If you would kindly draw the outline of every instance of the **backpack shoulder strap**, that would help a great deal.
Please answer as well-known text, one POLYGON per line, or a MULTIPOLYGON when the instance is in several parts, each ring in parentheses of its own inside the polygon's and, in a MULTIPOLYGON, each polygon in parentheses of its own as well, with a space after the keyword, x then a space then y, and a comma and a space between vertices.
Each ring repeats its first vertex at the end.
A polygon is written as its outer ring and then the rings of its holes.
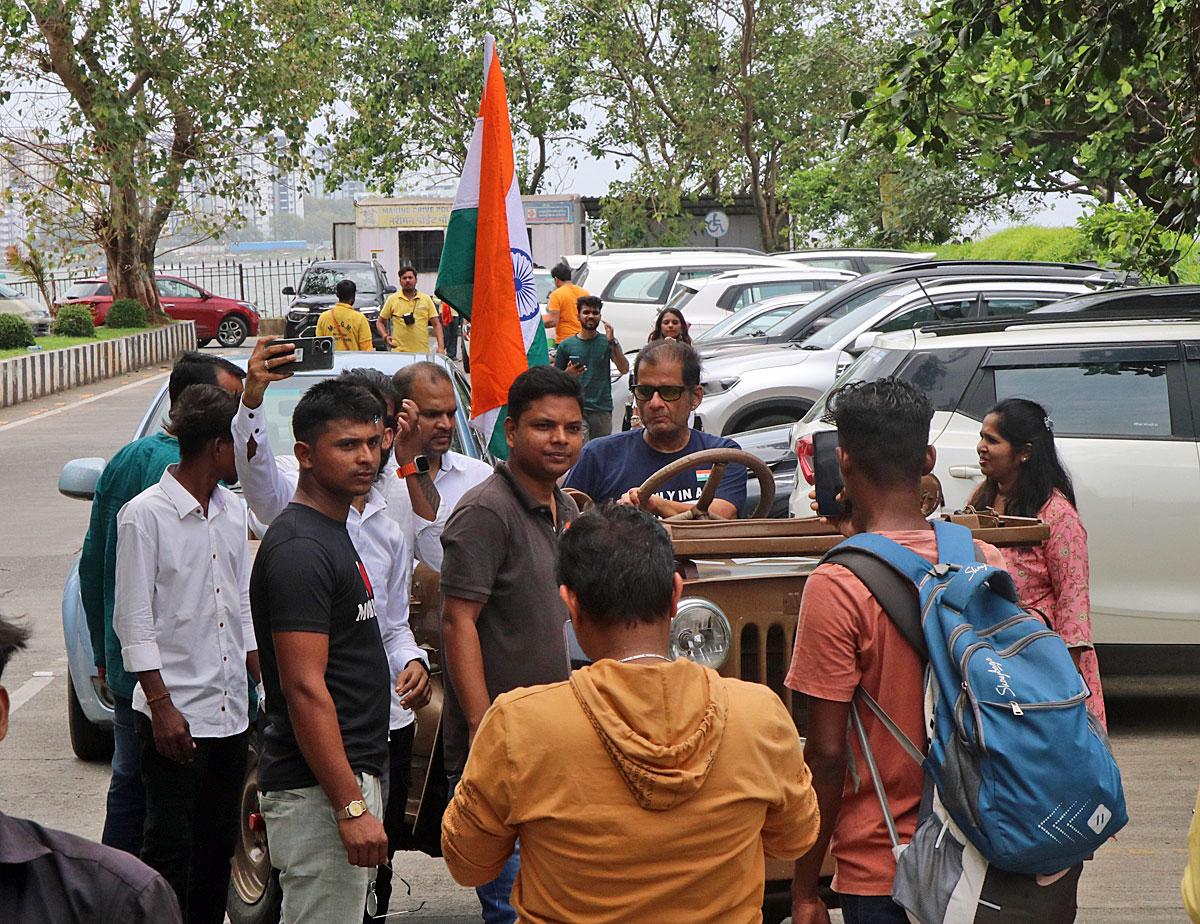
MULTIPOLYGON (((863 583, 904 637, 924 661, 928 659, 928 654, 921 624, 920 608, 915 583, 872 541, 869 548, 861 542, 853 542, 860 536, 855 536, 836 547, 825 555, 822 561, 845 567, 863 583)), ((892 545, 904 552, 919 556, 881 536, 871 537, 892 545)))

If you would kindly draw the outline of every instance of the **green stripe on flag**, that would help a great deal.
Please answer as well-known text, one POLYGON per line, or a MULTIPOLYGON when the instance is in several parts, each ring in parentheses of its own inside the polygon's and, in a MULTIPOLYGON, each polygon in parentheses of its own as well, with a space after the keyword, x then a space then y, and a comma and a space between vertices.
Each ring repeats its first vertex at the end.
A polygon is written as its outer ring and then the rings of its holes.
POLYGON ((448 223, 435 286, 435 295, 440 299, 447 302, 461 315, 469 320, 471 316, 474 282, 478 209, 453 209, 448 223))
POLYGON ((507 405, 500 408, 491 436, 488 448, 493 457, 500 460, 508 460, 508 450, 505 432, 505 422, 507 418, 507 405))
POLYGON ((544 325, 539 320, 534 337, 527 351, 527 365, 531 367, 539 365, 545 365, 549 363, 547 338, 544 325))

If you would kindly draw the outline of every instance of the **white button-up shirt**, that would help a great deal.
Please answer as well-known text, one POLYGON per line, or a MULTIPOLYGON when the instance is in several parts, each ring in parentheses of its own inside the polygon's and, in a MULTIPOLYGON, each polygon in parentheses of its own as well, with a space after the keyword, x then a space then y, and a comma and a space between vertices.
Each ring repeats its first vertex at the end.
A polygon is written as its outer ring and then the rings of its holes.
MULTIPOLYGON (((234 493, 218 485, 209 500, 207 517, 200 503, 175 479, 171 465, 157 483, 127 503, 118 514, 114 629, 120 640, 125 668, 133 673, 158 669, 175 706, 188 722, 193 738, 220 738, 236 734, 248 728, 247 652, 257 650, 249 601, 250 558, 245 505, 234 493)), ((133 707, 149 717, 150 713, 140 682, 134 689, 133 707)))
POLYGON ((490 477, 494 470, 490 464, 450 450, 442 456, 440 467, 433 477, 433 482, 441 498, 435 521, 428 521, 414 513, 406 480, 393 473, 386 485, 387 513, 399 523, 416 558, 434 570, 440 572, 442 563, 441 535, 451 514, 461 498, 468 490, 490 477))
MULTIPOLYGON (((395 677, 413 660, 420 660, 428 667, 428 656, 417 644, 409 623, 409 607, 411 576, 411 548, 395 520, 386 515, 387 501, 380 485, 395 468, 390 464, 368 495, 361 514, 354 506, 349 509, 346 528, 371 582, 379 625, 393 680, 389 728, 395 731, 414 722, 415 714, 401 705, 394 688, 395 677)), ((255 531, 259 536, 293 499, 298 482, 299 466, 295 456, 275 456, 271 450, 264 403, 254 410, 241 405, 232 429, 239 482, 252 514, 255 531), (257 445, 252 459, 249 455, 249 441, 252 437, 257 445)))

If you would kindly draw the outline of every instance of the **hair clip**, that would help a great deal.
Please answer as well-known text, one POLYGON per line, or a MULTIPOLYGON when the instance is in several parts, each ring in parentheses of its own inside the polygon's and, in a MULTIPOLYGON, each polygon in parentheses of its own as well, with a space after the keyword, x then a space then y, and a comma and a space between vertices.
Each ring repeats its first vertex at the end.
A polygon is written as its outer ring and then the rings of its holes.
POLYGON ((1053 420, 1048 416, 1044 416, 1043 421, 1044 425, 1047 431, 1053 433, 1053 420))

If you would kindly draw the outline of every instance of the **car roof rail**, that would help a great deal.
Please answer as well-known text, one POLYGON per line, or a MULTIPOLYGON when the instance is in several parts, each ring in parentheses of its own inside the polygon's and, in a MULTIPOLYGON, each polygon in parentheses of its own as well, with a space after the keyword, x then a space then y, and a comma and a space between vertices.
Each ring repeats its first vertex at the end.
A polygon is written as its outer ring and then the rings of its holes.
POLYGON ((1175 287, 1146 287, 1127 289, 1113 289, 1072 297, 1096 302, 1094 307, 1084 307, 1079 310, 1054 310, 1071 299, 1055 302, 1027 314, 983 319, 965 319, 930 322, 917 328, 922 332, 938 336, 947 336, 1001 331, 1012 328, 1032 326, 1087 324, 1109 321, 1200 321, 1200 285, 1175 287))
POLYGON ((591 252, 588 256, 603 256, 633 254, 673 253, 730 253, 760 256, 768 256, 765 252, 758 249, 742 247, 723 247, 715 248, 714 247, 653 247, 603 248, 591 252))
POLYGON ((932 260, 899 264, 876 271, 877 274, 898 274, 945 268, 983 269, 992 268, 1007 271, 1035 273, 1039 271, 1050 269, 1087 273, 1124 283, 1126 279, 1136 285, 1137 276, 1124 271, 1101 267, 1094 263, 1082 263, 1039 261, 979 260, 932 260))

